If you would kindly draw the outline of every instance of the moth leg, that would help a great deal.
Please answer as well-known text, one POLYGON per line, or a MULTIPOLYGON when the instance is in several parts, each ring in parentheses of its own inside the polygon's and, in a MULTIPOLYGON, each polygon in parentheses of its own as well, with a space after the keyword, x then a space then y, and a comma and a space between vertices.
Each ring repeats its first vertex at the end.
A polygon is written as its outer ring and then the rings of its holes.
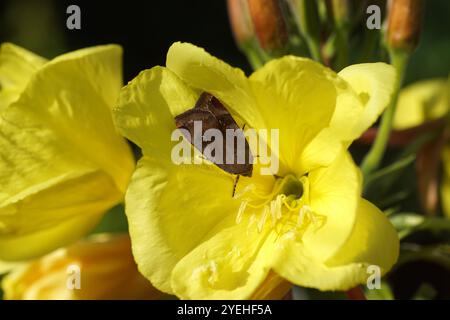
POLYGON ((233 188, 232 197, 234 197, 237 185, 237 184, 239 180, 240 175, 237 175, 235 180, 233 188))

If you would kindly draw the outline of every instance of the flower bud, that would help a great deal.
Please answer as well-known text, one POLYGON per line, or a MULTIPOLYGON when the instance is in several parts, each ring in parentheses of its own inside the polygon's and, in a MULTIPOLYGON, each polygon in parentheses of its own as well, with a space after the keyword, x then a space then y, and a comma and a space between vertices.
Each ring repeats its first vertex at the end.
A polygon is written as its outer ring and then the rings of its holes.
POLYGON ((397 0, 393 1, 391 0, 389 4, 387 41, 390 48, 394 49, 403 50, 407 52, 412 52, 417 47, 420 37, 422 14, 423 4, 423 0, 397 0))
POLYGON ((260 45, 262 49, 269 53, 272 52, 282 50, 288 42, 288 34, 287 27, 282 10, 280 0, 248 0, 248 6, 254 29, 260 45))
POLYGON ((229 14, 230 23, 234 38, 236 43, 240 46, 244 45, 248 41, 254 38, 254 32, 250 15, 247 3, 247 0, 227 0, 228 16, 229 14))

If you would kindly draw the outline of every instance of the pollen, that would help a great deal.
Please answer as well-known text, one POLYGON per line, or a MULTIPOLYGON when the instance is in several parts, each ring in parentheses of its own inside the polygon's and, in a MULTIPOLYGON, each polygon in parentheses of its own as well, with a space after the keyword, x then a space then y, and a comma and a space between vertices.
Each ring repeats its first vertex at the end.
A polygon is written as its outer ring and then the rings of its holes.
POLYGON ((299 179, 291 174, 284 177, 277 179, 271 192, 267 194, 261 194, 256 191, 256 186, 252 184, 247 185, 242 191, 234 196, 241 201, 236 217, 236 223, 239 224, 245 220, 248 224, 248 233, 255 229, 260 233, 267 230, 273 230, 280 236, 295 237, 300 240, 306 230, 310 227, 315 231, 321 228, 326 222, 326 217, 315 212, 310 205, 309 194, 309 182, 307 176, 304 176, 299 179))

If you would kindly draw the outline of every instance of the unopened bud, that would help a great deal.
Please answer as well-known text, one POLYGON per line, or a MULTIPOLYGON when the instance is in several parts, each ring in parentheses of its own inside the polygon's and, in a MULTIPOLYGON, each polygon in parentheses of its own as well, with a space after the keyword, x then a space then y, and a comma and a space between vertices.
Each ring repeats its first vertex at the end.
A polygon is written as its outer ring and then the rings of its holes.
POLYGON ((387 41, 389 46, 393 49, 403 50, 408 52, 412 52, 417 47, 420 36, 423 5, 423 0, 391 0, 389 3, 389 11, 388 26, 387 41))
POLYGON ((229 14, 230 23, 234 38, 237 44, 240 45, 244 44, 250 40, 254 37, 254 32, 250 15, 248 7, 247 0, 227 0, 228 16, 229 14))
POLYGON ((286 22, 285 22, 281 6, 281 0, 247 0, 250 14, 253 24, 254 29, 260 45, 266 52, 273 52, 284 48, 288 41, 288 34, 286 22))

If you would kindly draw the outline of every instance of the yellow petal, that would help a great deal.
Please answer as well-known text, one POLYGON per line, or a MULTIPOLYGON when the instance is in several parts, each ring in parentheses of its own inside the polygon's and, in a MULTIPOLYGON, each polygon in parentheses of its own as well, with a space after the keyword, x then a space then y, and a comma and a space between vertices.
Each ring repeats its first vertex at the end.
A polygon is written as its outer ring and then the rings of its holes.
POLYGON ((23 263, 18 263, 10 262, 0 261, 0 276, 11 271, 12 270, 17 268, 23 265, 21 264, 23 263))
POLYGON ((336 253, 339 249, 347 240, 350 234, 356 219, 356 211, 361 190, 361 180, 360 171, 353 162, 349 153, 343 150, 330 166, 318 169, 309 173, 310 193, 310 205, 313 211, 317 214, 327 218, 323 226, 317 230, 310 227, 303 237, 304 244, 314 255, 319 261, 325 261, 336 253))
POLYGON ((21 193, 7 199, 8 203, 0 208, 2 226, 0 240, 0 258, 7 260, 14 261, 31 258, 38 257, 58 247, 75 241, 96 225, 107 210, 124 196, 115 186, 110 177, 100 171, 84 172, 69 172, 61 176, 30 188, 21 193))
POLYGON ((130 238, 126 235, 112 235, 102 234, 88 238, 69 247, 57 250, 39 259, 17 268, 3 280, 3 287, 6 299, 41 300, 80 299, 154 299, 162 298, 163 294, 154 289, 146 279, 139 274, 132 256, 130 238))
POLYGON ((225 104, 230 113, 241 120, 237 123, 242 127, 244 123, 251 127, 256 128, 263 126, 263 120, 258 112, 258 108, 254 99, 249 82, 242 70, 230 66, 221 60, 212 56, 203 49, 188 43, 183 43, 177 42, 170 47, 167 55, 166 66, 181 78, 185 83, 193 88, 211 93, 225 104))
POLYGON ((322 167, 329 166, 344 149, 343 140, 344 135, 340 135, 340 132, 329 127, 322 130, 304 147, 300 157, 298 157, 295 167, 297 168, 297 172, 300 173, 308 172, 317 168, 322 167))
POLYGON ((120 129, 124 136, 131 140, 142 148, 144 154, 151 154, 155 156, 166 157, 171 156, 171 150, 177 142, 171 142, 171 133, 176 129, 174 117, 193 107, 198 97, 198 95, 181 81, 174 73, 167 69, 162 67, 155 67, 142 72, 126 86, 121 91, 117 105, 114 110, 114 116, 116 125, 120 129))
MULTIPOLYGON (((265 129, 279 129, 279 157, 284 166, 279 174, 281 175, 294 172, 300 176, 314 167, 320 166, 329 161, 327 155, 322 156, 309 150, 305 160, 302 154, 309 143, 323 130, 328 127, 334 113, 340 84, 345 85, 334 72, 311 60, 292 56, 287 56, 279 59, 273 60, 251 75, 250 79, 261 115, 265 121, 265 129)), ((330 150, 337 152, 340 148, 334 148, 332 144, 339 145, 341 141, 329 139, 330 150)))
POLYGON ((40 57, 25 49, 10 43, 3 43, 0 48, 0 110, 4 108, 17 99, 25 87, 32 75, 41 67, 45 64, 46 59, 40 57))
POLYGON ((66 244, 90 230, 105 210, 121 201, 134 165, 132 154, 125 140, 118 135, 112 121, 111 108, 118 95, 121 84, 121 49, 117 46, 102 46, 80 50, 63 55, 47 63, 34 74, 19 99, 0 113, 0 203, 0 244, 6 251, 0 249, 0 258, 26 259, 66 244), (16 242, 22 244, 23 250, 9 251, 16 242), (86 185, 96 189, 86 190, 86 185))
POLYGON ((182 165, 178 166, 169 161, 161 159, 154 159, 144 156, 139 162, 126 195, 126 212, 129 223, 129 229, 133 244, 133 252, 141 273, 149 279, 155 287, 164 292, 173 293, 170 281, 170 277, 172 270, 178 261, 206 239, 207 234, 226 217, 238 212, 239 203, 232 198, 233 186, 233 178, 214 165, 182 165))
POLYGON ((359 203, 357 218, 354 229, 347 242, 330 261, 324 262, 315 258, 315 253, 293 239, 286 238, 283 247, 279 252, 273 270, 286 279, 297 285, 316 288, 323 291, 336 290, 348 290, 360 284, 364 284, 372 273, 370 266, 374 265, 380 267, 381 275, 385 274, 397 260, 399 249, 399 242, 396 232, 385 216, 375 207, 362 198, 359 203))
POLYGON ((390 270, 398 258, 399 252, 399 239, 396 231, 383 212, 382 212, 375 206, 365 199, 360 199, 358 208, 356 221, 350 237, 347 241, 333 257, 327 261, 327 266, 336 266, 356 262, 365 263, 378 266, 381 268, 383 274, 390 270))
POLYGON ((421 81, 408 86, 401 91, 400 93, 393 125, 397 130, 405 129, 420 125, 427 121, 439 118, 445 115, 448 111, 450 107, 449 96, 446 79, 433 79, 431 80, 421 81))
MULTIPOLYGON (((375 123, 378 118, 391 101, 392 96, 395 88, 396 76, 395 69, 391 66, 384 63, 367 63, 348 66, 338 73, 339 76, 349 83, 358 96, 361 102, 365 106, 356 125, 352 129, 352 137, 348 140, 353 140, 357 138, 366 130, 375 123)), ((339 115, 335 115, 337 118, 339 115)))
POLYGON ((267 231, 260 233, 255 229, 249 230, 248 219, 244 219, 240 224, 236 224, 234 217, 230 217, 212 231, 213 235, 190 252, 178 262, 172 273, 172 286, 176 295, 184 299, 249 299, 260 286, 269 274, 271 258, 273 254, 275 234, 267 231))

